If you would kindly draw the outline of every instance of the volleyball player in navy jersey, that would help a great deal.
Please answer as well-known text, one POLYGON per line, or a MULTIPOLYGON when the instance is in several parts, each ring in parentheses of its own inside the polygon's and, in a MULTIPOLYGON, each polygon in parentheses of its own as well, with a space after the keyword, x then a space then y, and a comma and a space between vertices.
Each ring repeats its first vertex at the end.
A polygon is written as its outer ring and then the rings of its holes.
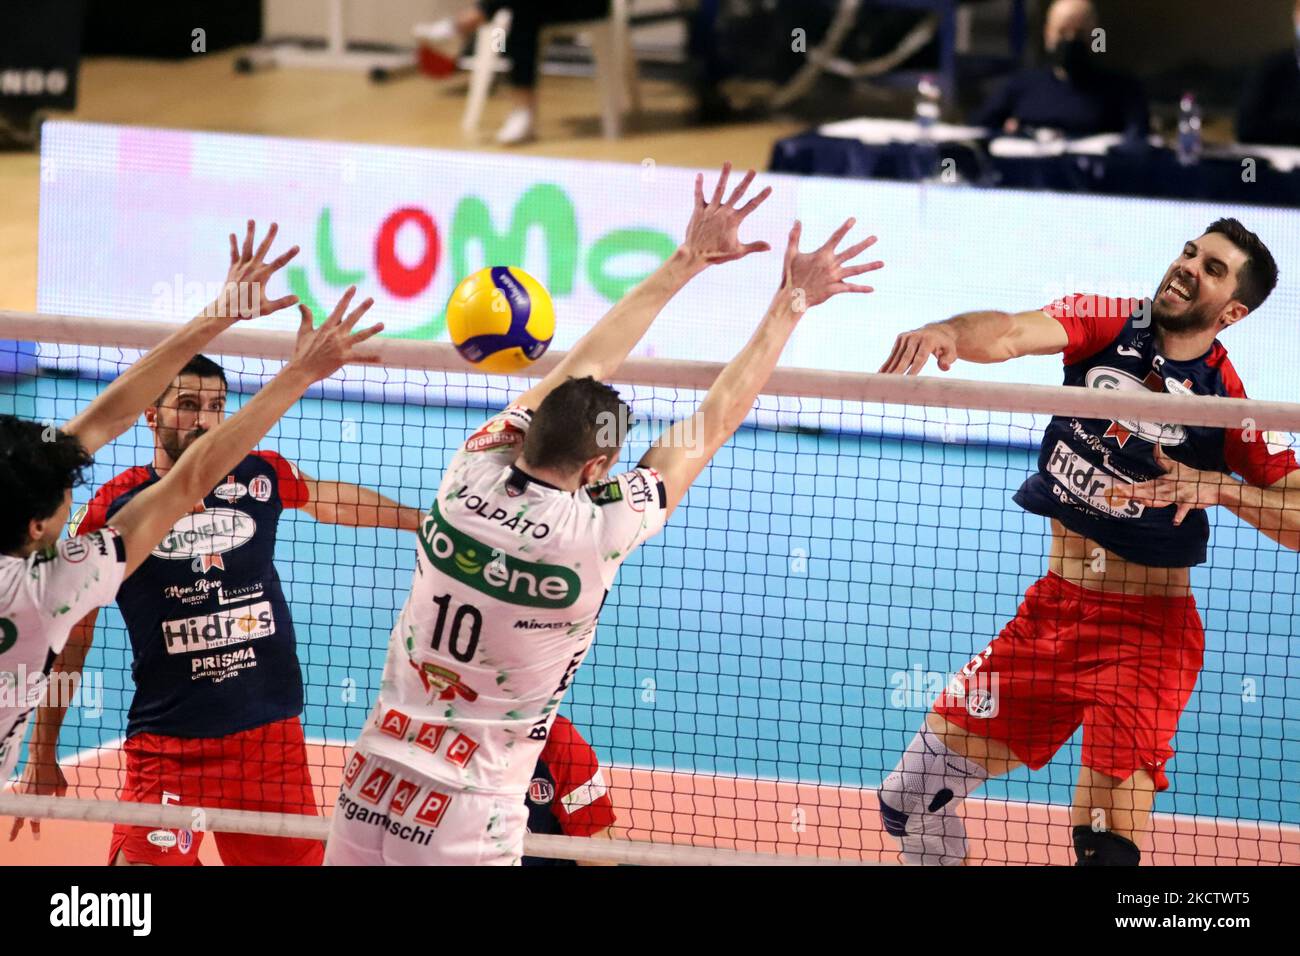
MULTIPOLYGON (((984 780, 1024 765, 1039 769, 1083 725, 1082 763, 1071 816, 1078 865, 1136 865, 1156 791, 1165 790, 1174 734, 1202 667, 1204 634, 1189 583, 1191 568, 1205 561, 1210 528, 1204 507, 1220 504, 1286 547, 1300 549, 1300 468, 1292 451, 1246 429, 1225 429, 1054 416, 1044 432, 1037 468, 1014 496, 1020 507, 1051 520, 1047 574, 1029 589, 1015 618, 955 676, 879 793, 883 825, 898 839, 909 863, 961 864, 967 859, 967 839, 958 807, 984 780)), ((900 335, 882 372, 916 374, 933 355, 945 371, 957 360, 993 364, 1026 355, 1063 353, 1066 386, 1245 398, 1245 390, 1217 335, 1262 306, 1277 282, 1277 266, 1264 243, 1235 219, 1222 219, 1185 245, 1149 301, 1076 294, 1031 312, 971 312, 900 335)))
MULTIPOLYGON (((231 418, 195 440, 182 460, 116 510, 105 527, 54 546, 68 518, 72 493, 94 452, 127 430, 194 352, 234 322, 293 305, 294 297, 262 302, 262 285, 296 250, 268 264, 263 261, 274 236, 274 227, 254 254, 252 221, 241 253, 232 235, 232 266, 219 299, 205 313, 173 334, 111 384, 88 408, 50 436, 46 425, 0 414, 0 492, 7 505, 0 523, 0 668, 26 672, 29 691, 16 704, 0 705, 0 780, 12 769, 31 714, 44 695, 52 665, 64 647, 74 623, 88 611, 110 602, 122 581, 159 551, 174 548, 174 525, 223 474, 229 474, 312 383, 328 377, 348 362, 368 361, 353 349, 383 329, 381 324, 354 334, 353 329, 373 303, 368 299, 345 316, 355 290, 349 290, 318 330, 304 306, 293 356, 278 375, 231 418)), ((57 794, 67 786, 48 786, 38 775, 47 768, 30 758, 19 791, 57 794)), ((15 820, 9 839, 16 839, 24 820, 15 820)))

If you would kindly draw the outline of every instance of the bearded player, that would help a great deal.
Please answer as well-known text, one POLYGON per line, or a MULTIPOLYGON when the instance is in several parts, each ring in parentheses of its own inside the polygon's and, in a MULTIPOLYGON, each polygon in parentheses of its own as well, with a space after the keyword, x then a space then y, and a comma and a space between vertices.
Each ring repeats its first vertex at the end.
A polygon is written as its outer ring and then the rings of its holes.
MULTIPOLYGON (((120 799, 133 802, 169 802, 236 809, 313 814, 317 812, 301 719, 304 691, 292 617, 273 558, 283 511, 296 508, 327 524, 416 530, 421 513, 353 483, 313 479, 273 450, 254 450, 201 498, 137 572, 123 583, 116 597, 132 644, 134 690, 124 742, 126 778, 120 799)), ((203 355, 195 356, 144 414, 155 441, 151 462, 127 469, 97 491, 74 533, 88 535, 111 523, 117 513, 176 466, 188 449, 226 416, 227 384, 223 368, 203 355)), ((173 839, 161 838, 157 828, 119 824, 113 830, 108 861, 126 864, 197 865, 202 831, 166 831, 173 839)), ((320 841, 220 832, 213 835, 226 865, 319 865, 325 849, 320 841)), ((25 781, 48 793, 66 786, 56 760, 57 737, 65 709, 49 705, 37 714, 25 781)), ((79 676, 92 643, 98 608, 77 624, 54 669, 79 676)))
POLYGON ((629 293, 581 339, 548 376, 468 438, 452 459, 433 506, 422 523, 413 590, 394 628, 378 700, 348 762, 327 845, 326 864, 518 864, 529 814, 524 799, 557 710, 594 639, 597 617, 622 561, 659 531, 711 457, 742 423, 801 316, 800 310, 843 292, 869 292, 842 280, 879 267, 879 263, 850 267, 844 264, 872 244, 874 237, 835 253, 853 221, 847 222, 815 253, 798 253, 799 225, 791 232, 780 289, 747 347, 722 371, 692 419, 671 427, 633 469, 609 478, 624 437, 628 411, 614 390, 599 381, 613 375, 673 295, 709 266, 768 248, 764 242, 740 243, 736 230, 769 191, 736 207, 755 174, 750 172, 724 203, 725 168, 708 203, 697 178, 694 210, 682 245, 657 271, 629 293))
MULTIPOLYGON (((900 840, 904 859, 909 863, 960 864, 967 858, 967 840, 958 807, 984 780, 1025 765, 1038 770, 1083 725, 1082 761, 1071 816, 1078 865, 1138 865, 1155 793, 1166 788, 1171 741, 1202 667, 1204 632, 1189 585, 1189 569, 1205 561, 1210 524, 1203 508, 1218 503, 1288 548, 1300 548, 1300 473, 1292 451, 1255 439, 1254 431, 1054 417, 1044 432, 1037 470, 1014 495, 1019 506, 1052 521, 1046 575, 1028 590, 1014 620, 954 678, 878 794, 884 828, 900 840)), ((1149 301, 1074 294, 1034 312, 971 312, 900 335, 882 372, 917 374, 932 355, 945 371, 957 360, 994 364, 1022 356, 1063 353, 1065 385, 1245 398, 1244 387, 1216 336, 1261 306, 1277 283, 1277 266, 1263 242, 1235 219, 1221 219, 1184 246, 1149 301)))
MULTIPOLYGON (((127 429, 195 351, 239 318, 253 318, 293 303, 293 297, 262 303, 261 286, 269 276, 291 258, 295 249, 270 264, 263 261, 274 235, 274 226, 255 255, 251 248, 254 227, 251 221, 242 257, 237 253, 221 297, 212 308, 172 335, 118 378, 80 414, 50 436, 42 424, 0 414, 0 490, 7 505, 0 526, 0 670, 40 675, 40 680, 15 703, 0 706, 0 781, 12 770, 29 717, 42 694, 52 663, 64 645, 74 623, 90 609, 109 603, 122 580, 148 559, 171 526, 222 475, 228 473, 313 382, 327 377, 348 361, 362 361, 353 349, 383 328, 378 325, 354 335, 353 329, 370 304, 367 300, 344 320, 345 302, 315 332, 305 307, 294 356, 284 369, 233 417, 193 444, 184 460, 119 510, 108 527, 54 546, 69 516, 72 491, 95 452, 127 429), (247 286, 254 287, 251 309, 235 303, 249 301, 247 286)), ((17 820, 11 838, 23 823, 17 820)))

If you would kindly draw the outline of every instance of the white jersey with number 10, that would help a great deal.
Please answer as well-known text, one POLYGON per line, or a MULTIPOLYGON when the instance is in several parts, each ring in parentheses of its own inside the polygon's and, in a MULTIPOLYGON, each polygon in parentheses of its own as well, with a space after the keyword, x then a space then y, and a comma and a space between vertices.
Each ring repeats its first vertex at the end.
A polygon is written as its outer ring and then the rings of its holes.
POLYGON ((377 704, 358 742, 358 748, 394 760, 463 792, 525 793, 555 713, 593 641, 599 612, 619 567, 632 551, 663 528, 666 515, 665 492, 657 472, 639 468, 571 493, 533 479, 513 466, 533 415, 515 406, 492 418, 456 452, 418 535, 417 563, 411 592, 393 630, 377 704))

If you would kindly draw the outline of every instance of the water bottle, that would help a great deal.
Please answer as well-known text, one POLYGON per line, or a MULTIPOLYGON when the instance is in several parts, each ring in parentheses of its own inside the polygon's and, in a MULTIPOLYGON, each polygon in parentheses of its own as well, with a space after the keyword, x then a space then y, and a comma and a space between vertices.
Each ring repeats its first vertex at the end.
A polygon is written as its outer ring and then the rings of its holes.
POLYGON ((915 104, 915 121, 918 128, 918 139, 922 142, 930 142, 934 126, 938 123, 941 113, 941 100, 942 92, 934 75, 926 74, 919 79, 915 104))
POLYGON ((1199 162, 1202 150, 1202 121, 1200 109, 1194 94, 1187 91, 1180 100, 1177 144, 1177 157, 1180 164, 1186 166, 1194 165, 1199 162))

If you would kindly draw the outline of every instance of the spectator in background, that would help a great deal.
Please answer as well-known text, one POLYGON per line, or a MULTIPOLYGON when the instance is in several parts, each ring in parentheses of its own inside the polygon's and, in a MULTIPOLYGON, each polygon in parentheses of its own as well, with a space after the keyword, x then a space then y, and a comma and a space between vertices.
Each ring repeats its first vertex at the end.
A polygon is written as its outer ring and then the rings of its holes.
POLYGON ((1050 66, 1017 72, 973 117, 973 123, 1010 134, 1031 133, 1040 128, 1055 129, 1072 138, 1119 131, 1132 139, 1145 139, 1149 131, 1149 111, 1142 87, 1135 77, 1102 69, 1099 62, 1101 54, 1093 52, 1094 31, 1098 28, 1098 17, 1091 0, 1054 0, 1046 15, 1045 44, 1050 66))
POLYGON ((479 27, 493 18, 503 8, 510 10, 512 17, 505 50, 511 61, 510 81, 516 107, 507 117, 496 137, 498 144, 517 145, 536 139, 537 109, 537 81, 540 31, 546 25, 606 18, 610 13, 610 0, 480 0, 453 18, 417 26, 414 32, 418 38, 436 47, 453 42, 462 43, 474 35, 479 27))
MULTIPOLYGON (((528 832, 538 834, 611 838, 611 828, 616 818, 597 756, 590 745, 566 717, 557 715, 551 728, 531 782, 526 802, 529 811, 528 832)), ((522 862, 524 866, 553 865, 573 865, 572 861, 524 856, 522 862)))
POLYGON ((1258 66, 1248 81, 1241 99, 1237 121, 1237 138, 1240 142, 1298 146, 1300 142, 1300 0, 1296 1, 1293 11, 1293 41, 1290 47, 1271 56, 1258 66))

